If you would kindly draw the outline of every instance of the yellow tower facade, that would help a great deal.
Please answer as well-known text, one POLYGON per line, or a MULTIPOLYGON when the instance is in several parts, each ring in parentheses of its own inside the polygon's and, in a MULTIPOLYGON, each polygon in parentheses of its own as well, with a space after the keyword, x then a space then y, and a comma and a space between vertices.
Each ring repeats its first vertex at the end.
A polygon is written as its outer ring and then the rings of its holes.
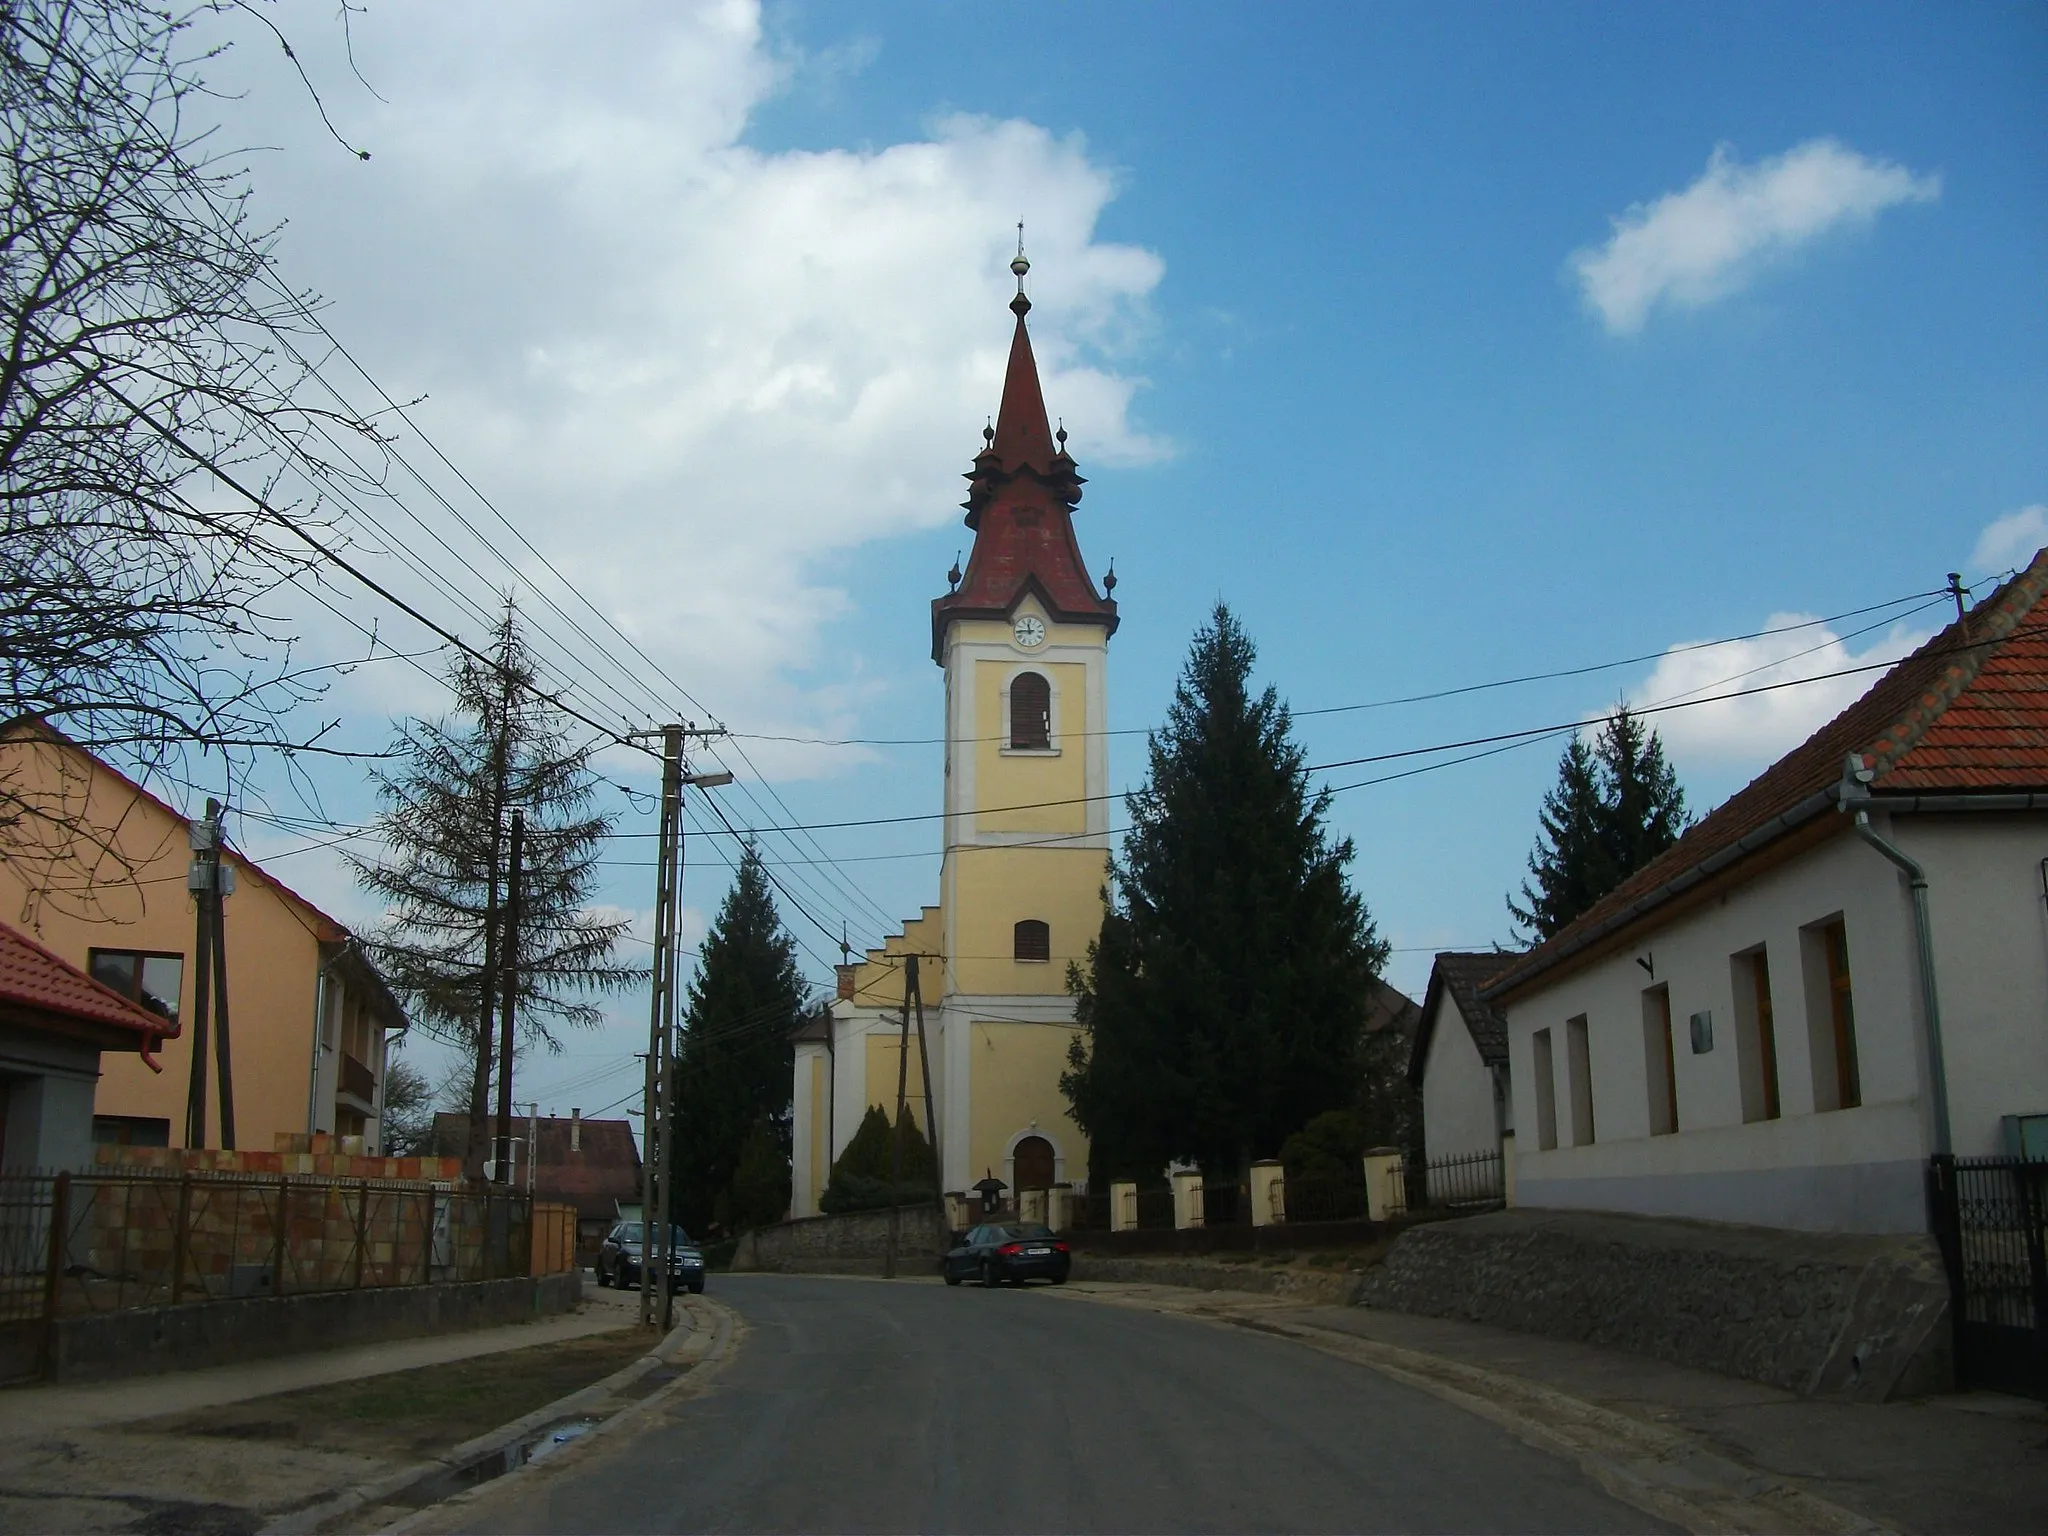
POLYGON ((871 1104, 893 1110, 900 1076, 919 1126, 936 1129, 945 1187, 962 1191, 990 1174, 1016 1190, 1084 1180, 1088 1154, 1058 1086, 1075 1028, 1066 972, 1100 930, 1110 810, 1106 710, 1108 641, 1119 623, 1110 574, 1099 591, 1084 566, 1071 521, 1083 484, 1061 432, 1051 432, 1027 328, 1020 256, 1015 328, 999 415, 970 471, 966 523, 976 537, 967 565, 932 604, 933 658, 945 675, 944 849, 939 902, 856 964, 842 965, 829 1023, 811 1026, 796 1041, 794 1215, 815 1213, 830 1169, 871 1104), (914 1006, 909 1060, 901 1060, 906 978, 915 955, 929 1062, 919 1058, 914 1006))

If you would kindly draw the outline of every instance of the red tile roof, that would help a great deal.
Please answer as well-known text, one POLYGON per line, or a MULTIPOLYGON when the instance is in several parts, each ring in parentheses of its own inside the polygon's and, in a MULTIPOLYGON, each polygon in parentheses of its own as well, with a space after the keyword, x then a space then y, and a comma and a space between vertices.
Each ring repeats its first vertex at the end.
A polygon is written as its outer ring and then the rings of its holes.
POLYGON ((155 1038, 175 1036, 179 1027, 169 1020, 148 1011, 74 967, 26 935, 0 923, 0 1002, 67 1019, 134 1031, 145 1049, 153 1048, 155 1038))
POLYGON ((1849 755, 1858 755, 1872 774, 1867 793, 1880 803, 1887 795, 2026 793, 2048 791, 2048 610, 2048 548, 2023 571, 1884 675, 1868 692, 1685 833, 1677 843, 1524 958, 1486 990, 1495 999, 1517 989, 1593 943, 1632 925, 1677 892, 1665 890, 1672 882, 1725 869, 1802 824, 1828 814, 1847 822, 1837 799, 1849 755))
MULTIPOLYGON (((614 1218, 617 1202, 636 1203, 642 1198, 641 1160, 629 1121, 582 1118, 579 1123, 561 1116, 539 1118, 535 1167, 535 1186, 538 1199, 575 1205, 581 1220, 614 1218), (581 1126, 572 1139, 572 1124, 581 1126)), ((463 1156, 466 1150, 469 1125, 467 1114, 444 1111, 435 1115, 434 1148, 440 1155, 463 1156)), ((520 1142, 518 1156, 522 1178, 530 1120, 515 1114, 512 1130, 520 1142)))

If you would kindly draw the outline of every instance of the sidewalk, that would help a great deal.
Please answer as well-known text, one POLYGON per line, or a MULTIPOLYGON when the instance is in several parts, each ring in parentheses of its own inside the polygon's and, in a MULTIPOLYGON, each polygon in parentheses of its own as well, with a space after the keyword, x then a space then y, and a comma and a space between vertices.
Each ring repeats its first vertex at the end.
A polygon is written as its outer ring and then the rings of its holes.
POLYGON ((12 1437, 131 1422, 277 1394, 574 1339, 638 1324, 638 1295, 589 1286, 575 1312, 526 1323, 290 1356, 208 1369, 76 1385, 24 1386, 0 1389, 0 1435, 12 1437))
POLYGON ((1471 1324, 1349 1306, 1298 1304, 1270 1296, 1182 1291, 1160 1286, 1076 1282, 1067 1289, 1079 1297, 1171 1311, 1288 1336, 1454 1394, 1469 1393, 1501 1407, 1500 1421, 1560 1430, 1581 1449, 1604 1437, 1607 1457, 1657 1463, 1656 1473, 1674 1486, 1692 1483, 1748 1499, 1753 1507, 1788 1517, 1785 1528, 1877 1526, 1907 1532, 2033 1533, 2048 1528, 2048 1405, 1994 1394, 1967 1394, 1880 1405, 1830 1402, 1617 1351, 1471 1324))

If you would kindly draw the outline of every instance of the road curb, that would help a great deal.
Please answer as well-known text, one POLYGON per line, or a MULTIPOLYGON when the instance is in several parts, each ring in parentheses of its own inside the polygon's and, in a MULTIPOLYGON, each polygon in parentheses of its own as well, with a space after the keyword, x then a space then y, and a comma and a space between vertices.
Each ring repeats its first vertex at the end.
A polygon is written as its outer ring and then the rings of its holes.
MULTIPOLYGON (((453 1481, 507 1453, 553 1426, 581 1418, 596 1418, 593 1426, 540 1464, 552 1466, 622 1422, 689 1385, 696 1369, 721 1359, 732 1334, 732 1313, 723 1306, 694 1296, 676 1298, 683 1319, 645 1355, 594 1383, 449 1450, 441 1456, 403 1467, 307 1506, 279 1514, 260 1528, 259 1536, 311 1536, 355 1514, 417 1499, 437 1483, 453 1481), (618 1402, 653 1371, 680 1365, 678 1378, 636 1401, 618 1402)), ((386 1529, 394 1533, 412 1529, 415 1523, 455 1502, 498 1487, 528 1471, 535 1464, 529 1461, 443 1497, 425 1502, 423 1507, 386 1529)))
POLYGON ((1259 1310, 1235 1313, 1217 1310, 1214 1291, 1209 1308, 1171 1304, 1181 1299, 1067 1290, 1072 1299, 1131 1306, 1291 1340, 1370 1368, 1502 1427, 1528 1445, 1575 1463, 1615 1499, 1700 1536, 1728 1531, 1793 1530, 1835 1536, 1891 1536, 1886 1526, 1816 1495, 1783 1476, 1740 1463, 1687 1433, 1654 1425, 1515 1375, 1286 1318, 1266 1296, 1244 1295, 1259 1310))

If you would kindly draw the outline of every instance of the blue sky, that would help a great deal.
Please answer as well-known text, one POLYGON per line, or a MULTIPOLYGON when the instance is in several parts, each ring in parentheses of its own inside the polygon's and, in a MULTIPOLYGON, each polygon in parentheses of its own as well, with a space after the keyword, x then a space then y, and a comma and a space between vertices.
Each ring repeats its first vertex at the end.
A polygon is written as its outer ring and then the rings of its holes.
MULTIPOLYGON (((280 149, 256 163, 260 206, 285 218, 284 270, 330 296, 328 320, 489 495, 591 597, 732 728, 772 736, 928 737, 939 723, 927 604, 968 535, 950 507, 1000 378, 1009 226, 1026 221, 1048 400, 1091 482, 1077 528, 1097 575, 1114 555, 1124 622, 1112 646, 1112 726, 1155 725, 1194 628, 1222 597, 1259 641, 1262 676, 1307 710, 1626 658, 1847 612, 1990 574, 2048 542, 2048 12, 2037 6, 1325 6, 733 4, 715 7, 373 11, 355 23, 356 58, 382 101, 352 83, 320 6, 282 6, 341 126, 376 152, 366 167, 333 152, 274 63, 244 48, 228 127, 280 149)), ((1359 846, 1354 878, 1397 953, 1391 978, 1419 993, 1430 949, 1510 938, 1502 897, 1519 878, 1560 743, 1554 740, 1337 797, 1334 820, 1359 846)), ((1301 721, 1311 761, 1332 761, 1565 720, 1742 675, 1772 681, 1896 656, 1948 611, 1923 599, 1827 626, 1560 681, 1301 721)), ((1857 678, 1662 717, 1692 804, 1711 807, 1861 689, 1857 678)), ((938 803, 937 748, 825 749, 746 741, 788 810, 804 822, 921 813, 938 803)), ((786 871, 822 923, 869 941, 936 891, 936 829, 917 825, 817 834, 839 868, 786 871)), ((383 662, 331 701, 358 740, 382 739, 392 710, 438 708, 425 683, 383 662)), ((632 1023, 537 1067, 534 1092, 593 1107, 632 1023)), ((277 868, 348 918, 371 916, 317 850, 277 868)), ((620 853, 607 901, 643 913, 644 842, 620 853)), ((723 882, 698 838, 687 904, 702 918, 723 882)), ((370 809, 360 782, 336 775, 323 803, 346 826, 370 809)), ((1140 740, 1116 738, 1119 783, 1142 768, 1140 740)), ((252 827, 259 853, 297 843, 252 827)))

